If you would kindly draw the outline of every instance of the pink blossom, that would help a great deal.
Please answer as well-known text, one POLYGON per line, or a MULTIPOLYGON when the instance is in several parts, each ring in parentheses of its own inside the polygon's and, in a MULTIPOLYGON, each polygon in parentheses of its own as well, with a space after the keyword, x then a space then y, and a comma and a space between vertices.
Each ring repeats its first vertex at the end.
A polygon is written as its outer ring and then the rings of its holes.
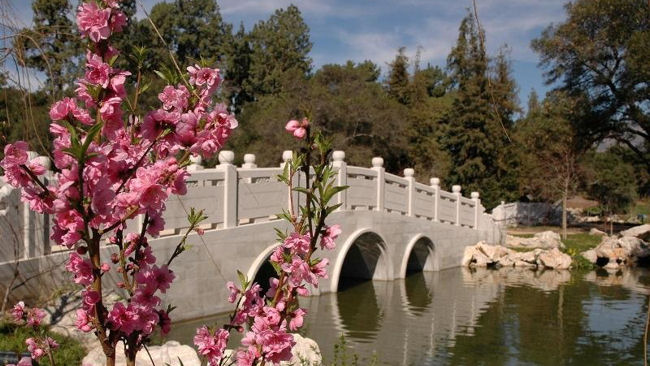
POLYGON ((136 274, 135 278, 138 283, 145 286, 155 290, 160 290, 160 292, 165 293, 170 286, 171 282, 174 280, 175 276, 172 271, 168 269, 166 265, 159 267, 155 265, 153 267, 140 271, 136 274))
POLYGON ((77 23, 82 37, 86 36, 96 43, 109 37, 111 32, 108 22, 111 14, 111 9, 101 9, 94 0, 89 2, 84 2, 79 6, 77 16, 77 23))
POLYGON ((237 297, 237 296, 240 292, 240 290, 236 287, 232 281, 228 281, 226 285, 229 291, 228 301, 231 303, 234 303, 237 297))
POLYGON ((308 253, 310 249, 311 236, 309 234, 303 235, 294 232, 289 235, 285 240, 283 244, 283 247, 294 250, 296 254, 303 255, 308 253))
POLYGON ((256 356, 256 352, 253 350, 248 349, 250 350, 239 350, 236 355, 237 362, 237 366, 252 366, 255 360, 255 359, 260 356, 256 356))
POLYGON ((16 303, 10 311, 15 322, 19 322, 23 320, 23 317, 25 313, 25 305, 23 301, 19 301, 21 302, 16 303))
POLYGON ((77 328, 86 333, 92 331, 93 327, 93 326, 88 316, 86 311, 82 309, 77 309, 76 313, 76 317, 75 324, 77 328))
POLYGON ((46 315, 45 311, 39 308, 32 308, 28 310, 27 315, 27 325, 32 326, 39 326, 46 315))
POLYGON ((306 316, 306 311, 301 308, 297 308, 291 315, 291 319, 289 323, 289 329, 293 331, 297 331, 300 327, 302 327, 304 319, 303 319, 305 314, 306 316))
POLYGON ((265 360, 275 363, 277 363, 290 360, 292 356, 291 350, 295 343, 291 334, 289 334, 281 330, 276 331, 266 331, 258 335, 258 343, 262 345, 262 352, 265 360))
POLYGON ((66 269, 74 274, 74 282, 80 284, 85 285, 89 285, 93 283, 92 267, 90 261, 82 259, 76 252, 71 252, 70 254, 68 263, 66 265, 66 269))
POLYGON ((29 338, 24 342, 28 345, 28 350, 31 354, 32 359, 36 360, 42 357, 50 352, 55 349, 59 347, 58 343, 53 339, 49 337, 44 338, 46 339, 34 338, 29 338))
POLYGON ((293 120, 288 121, 285 126, 285 130, 290 133, 295 137, 299 139, 303 139, 306 135, 307 130, 306 130, 309 125, 309 122, 307 118, 303 118, 301 121, 293 120))
POLYGON ((223 329, 219 329, 213 333, 205 326, 198 328, 194 339, 194 343, 197 347, 200 355, 208 359, 208 366, 217 366, 222 357, 228 341, 229 332, 223 329))
POLYGON ((107 319, 112 329, 119 330, 125 334, 130 335, 136 328, 140 322, 140 319, 136 311, 131 306, 125 307, 121 302, 117 302, 109 313, 107 319))
MULTIPOLYGON (((316 263, 311 268, 312 273, 318 277, 323 278, 327 278, 328 276, 326 267, 329 265, 329 261, 327 258, 323 258, 316 263)), ((315 286, 318 283, 314 283, 315 286)))
POLYGON ((182 85, 176 88, 168 84, 158 96, 161 102, 163 102, 163 109, 168 110, 175 109, 179 111, 182 111, 188 108, 188 103, 190 94, 186 87, 182 85))
POLYGON ((11 166, 20 165, 25 164, 28 159, 28 144, 23 141, 17 141, 12 144, 7 144, 4 149, 4 158, 0 165, 5 169, 11 166))
POLYGON ((87 60, 86 65, 85 81, 90 84, 98 85, 105 89, 108 88, 110 80, 111 68, 107 63, 103 62, 102 57, 92 52, 88 51, 86 57, 87 60))
POLYGON ((336 224, 331 226, 325 226, 325 229, 321 238, 320 244, 322 249, 333 250, 335 247, 335 241, 342 232, 340 225, 336 224))

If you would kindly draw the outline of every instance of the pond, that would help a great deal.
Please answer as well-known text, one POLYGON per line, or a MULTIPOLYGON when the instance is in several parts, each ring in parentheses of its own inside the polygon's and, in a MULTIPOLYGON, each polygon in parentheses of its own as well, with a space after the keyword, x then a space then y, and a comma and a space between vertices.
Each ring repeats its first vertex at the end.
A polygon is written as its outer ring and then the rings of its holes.
MULTIPOLYGON (((350 354, 357 353, 363 366, 375 357, 379 365, 643 365, 643 338, 650 285, 650 272, 638 269, 615 273, 600 271, 585 272, 549 271, 537 272, 525 269, 505 269, 495 270, 458 268, 443 271, 415 273, 403 280, 362 282, 337 293, 301 299, 301 304, 309 313, 302 333, 318 342, 325 360, 332 362, 339 337, 344 334, 350 354)), ((196 327, 206 322, 224 323, 225 315, 178 324, 168 338, 190 344, 196 327)))

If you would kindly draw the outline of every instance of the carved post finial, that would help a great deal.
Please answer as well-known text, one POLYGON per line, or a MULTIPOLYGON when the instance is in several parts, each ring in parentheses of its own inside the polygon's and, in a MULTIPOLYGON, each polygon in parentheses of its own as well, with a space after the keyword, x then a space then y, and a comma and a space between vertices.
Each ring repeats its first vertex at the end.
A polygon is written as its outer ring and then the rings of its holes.
POLYGON ((223 150, 219 152, 218 158, 220 165, 231 165, 234 161, 234 152, 229 150, 223 150))
POLYGON ((414 175, 414 169, 410 168, 406 168, 403 173, 404 175, 404 177, 413 177, 414 175))
POLYGON ((475 192, 471 192, 471 198, 474 199, 478 199, 480 197, 479 192, 473 191, 475 192))
POLYGON ((286 163, 291 160, 293 159, 293 151, 291 150, 284 150, 282 154, 282 159, 284 163, 286 163))
POLYGON ((244 163, 242 166, 242 168, 253 169, 251 168, 255 168, 258 166, 255 164, 256 158, 257 157, 253 154, 245 154, 244 157, 244 163))
POLYGON ((335 162, 343 162, 345 159, 345 152, 341 150, 337 150, 332 152, 332 160, 335 162))
POLYGON ((461 192, 461 186, 459 185, 453 185, 452 188, 452 192, 458 194, 462 193, 461 192))
POLYGON ((440 185, 440 179, 436 177, 432 178, 430 178, 430 185, 434 187, 439 187, 440 185))
POLYGON ((383 167, 384 161, 385 160, 381 157, 373 157, 371 161, 372 167, 379 168, 379 167, 383 167))
POLYGON ((189 161, 190 159, 191 164, 188 167, 188 171, 194 171, 203 169, 202 162, 202 157, 198 155, 196 156, 190 156, 189 161))

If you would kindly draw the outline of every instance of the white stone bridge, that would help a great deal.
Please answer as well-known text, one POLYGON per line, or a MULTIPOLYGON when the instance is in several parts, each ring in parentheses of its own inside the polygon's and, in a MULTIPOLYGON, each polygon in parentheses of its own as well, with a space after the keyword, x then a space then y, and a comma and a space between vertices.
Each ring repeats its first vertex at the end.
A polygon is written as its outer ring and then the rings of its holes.
MULTIPOLYGON (((371 168, 347 166, 344 151, 335 151, 332 163, 338 173, 337 184, 350 186, 335 198, 342 206, 328 218, 328 224, 340 224, 343 231, 338 240, 336 250, 317 253, 330 260, 329 278, 322 281, 315 293, 336 292, 347 278, 385 280, 403 278, 411 271, 434 271, 460 266, 464 247, 482 240, 495 243, 501 240, 500 229, 491 216, 485 213, 477 192, 471 192, 471 198, 462 197, 460 186, 452 186, 452 192, 441 190, 438 178, 431 178, 431 185, 415 182, 413 169, 405 169, 403 178, 384 171, 382 158, 373 158, 371 168)), ((208 218, 202 226, 205 230, 203 237, 192 233, 188 238, 191 248, 178 257, 172 265, 177 278, 163 300, 184 310, 175 314, 175 320, 195 318, 230 310, 232 305, 227 302, 226 280, 236 281, 236 271, 240 270, 252 278, 264 279, 270 266, 265 262, 277 244, 274 228, 288 229, 287 224, 275 216, 289 205, 288 187, 277 179, 283 168, 257 168, 254 155, 245 154, 243 167, 233 166, 234 154, 223 150, 219 156, 220 165, 206 170, 198 164, 190 165, 191 175, 186 196, 169 198, 164 218, 168 229, 150 243, 159 260, 167 260, 188 226, 187 217, 190 207, 203 210, 208 218)), ((28 211, 19 199, 19 192, 3 185, 0 190, 0 291, 11 284, 13 299, 48 294, 69 276, 63 268, 68 252, 49 243, 48 218, 28 211), (16 266, 20 273, 12 284, 16 266)), ((104 259, 116 249, 106 245, 104 259)), ((291 152, 286 150, 282 157, 285 162, 291 159, 291 152)), ((304 185, 304 175, 296 183, 304 185)))

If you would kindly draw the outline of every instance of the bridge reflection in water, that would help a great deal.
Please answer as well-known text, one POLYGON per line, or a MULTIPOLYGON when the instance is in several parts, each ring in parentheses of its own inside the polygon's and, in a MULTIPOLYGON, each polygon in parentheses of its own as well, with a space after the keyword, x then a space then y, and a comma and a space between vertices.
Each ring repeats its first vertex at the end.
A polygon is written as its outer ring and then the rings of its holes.
MULTIPOLYGON (((475 270, 456 268, 437 272, 417 272, 401 280, 357 282, 341 292, 301 299, 301 305, 309 311, 303 334, 317 341, 326 360, 332 361, 336 344, 340 335, 345 335, 350 351, 361 356, 360 366, 375 353, 380 365, 461 365, 476 364, 499 365, 524 364, 556 365, 561 364, 592 365, 609 364, 642 365, 642 341, 650 282, 650 272, 638 270, 619 273, 551 271, 537 272, 525 269, 475 270)), ((174 326, 170 338, 189 344, 197 326, 204 320, 174 326)), ((219 324, 225 321, 224 315, 207 320, 219 324)))

